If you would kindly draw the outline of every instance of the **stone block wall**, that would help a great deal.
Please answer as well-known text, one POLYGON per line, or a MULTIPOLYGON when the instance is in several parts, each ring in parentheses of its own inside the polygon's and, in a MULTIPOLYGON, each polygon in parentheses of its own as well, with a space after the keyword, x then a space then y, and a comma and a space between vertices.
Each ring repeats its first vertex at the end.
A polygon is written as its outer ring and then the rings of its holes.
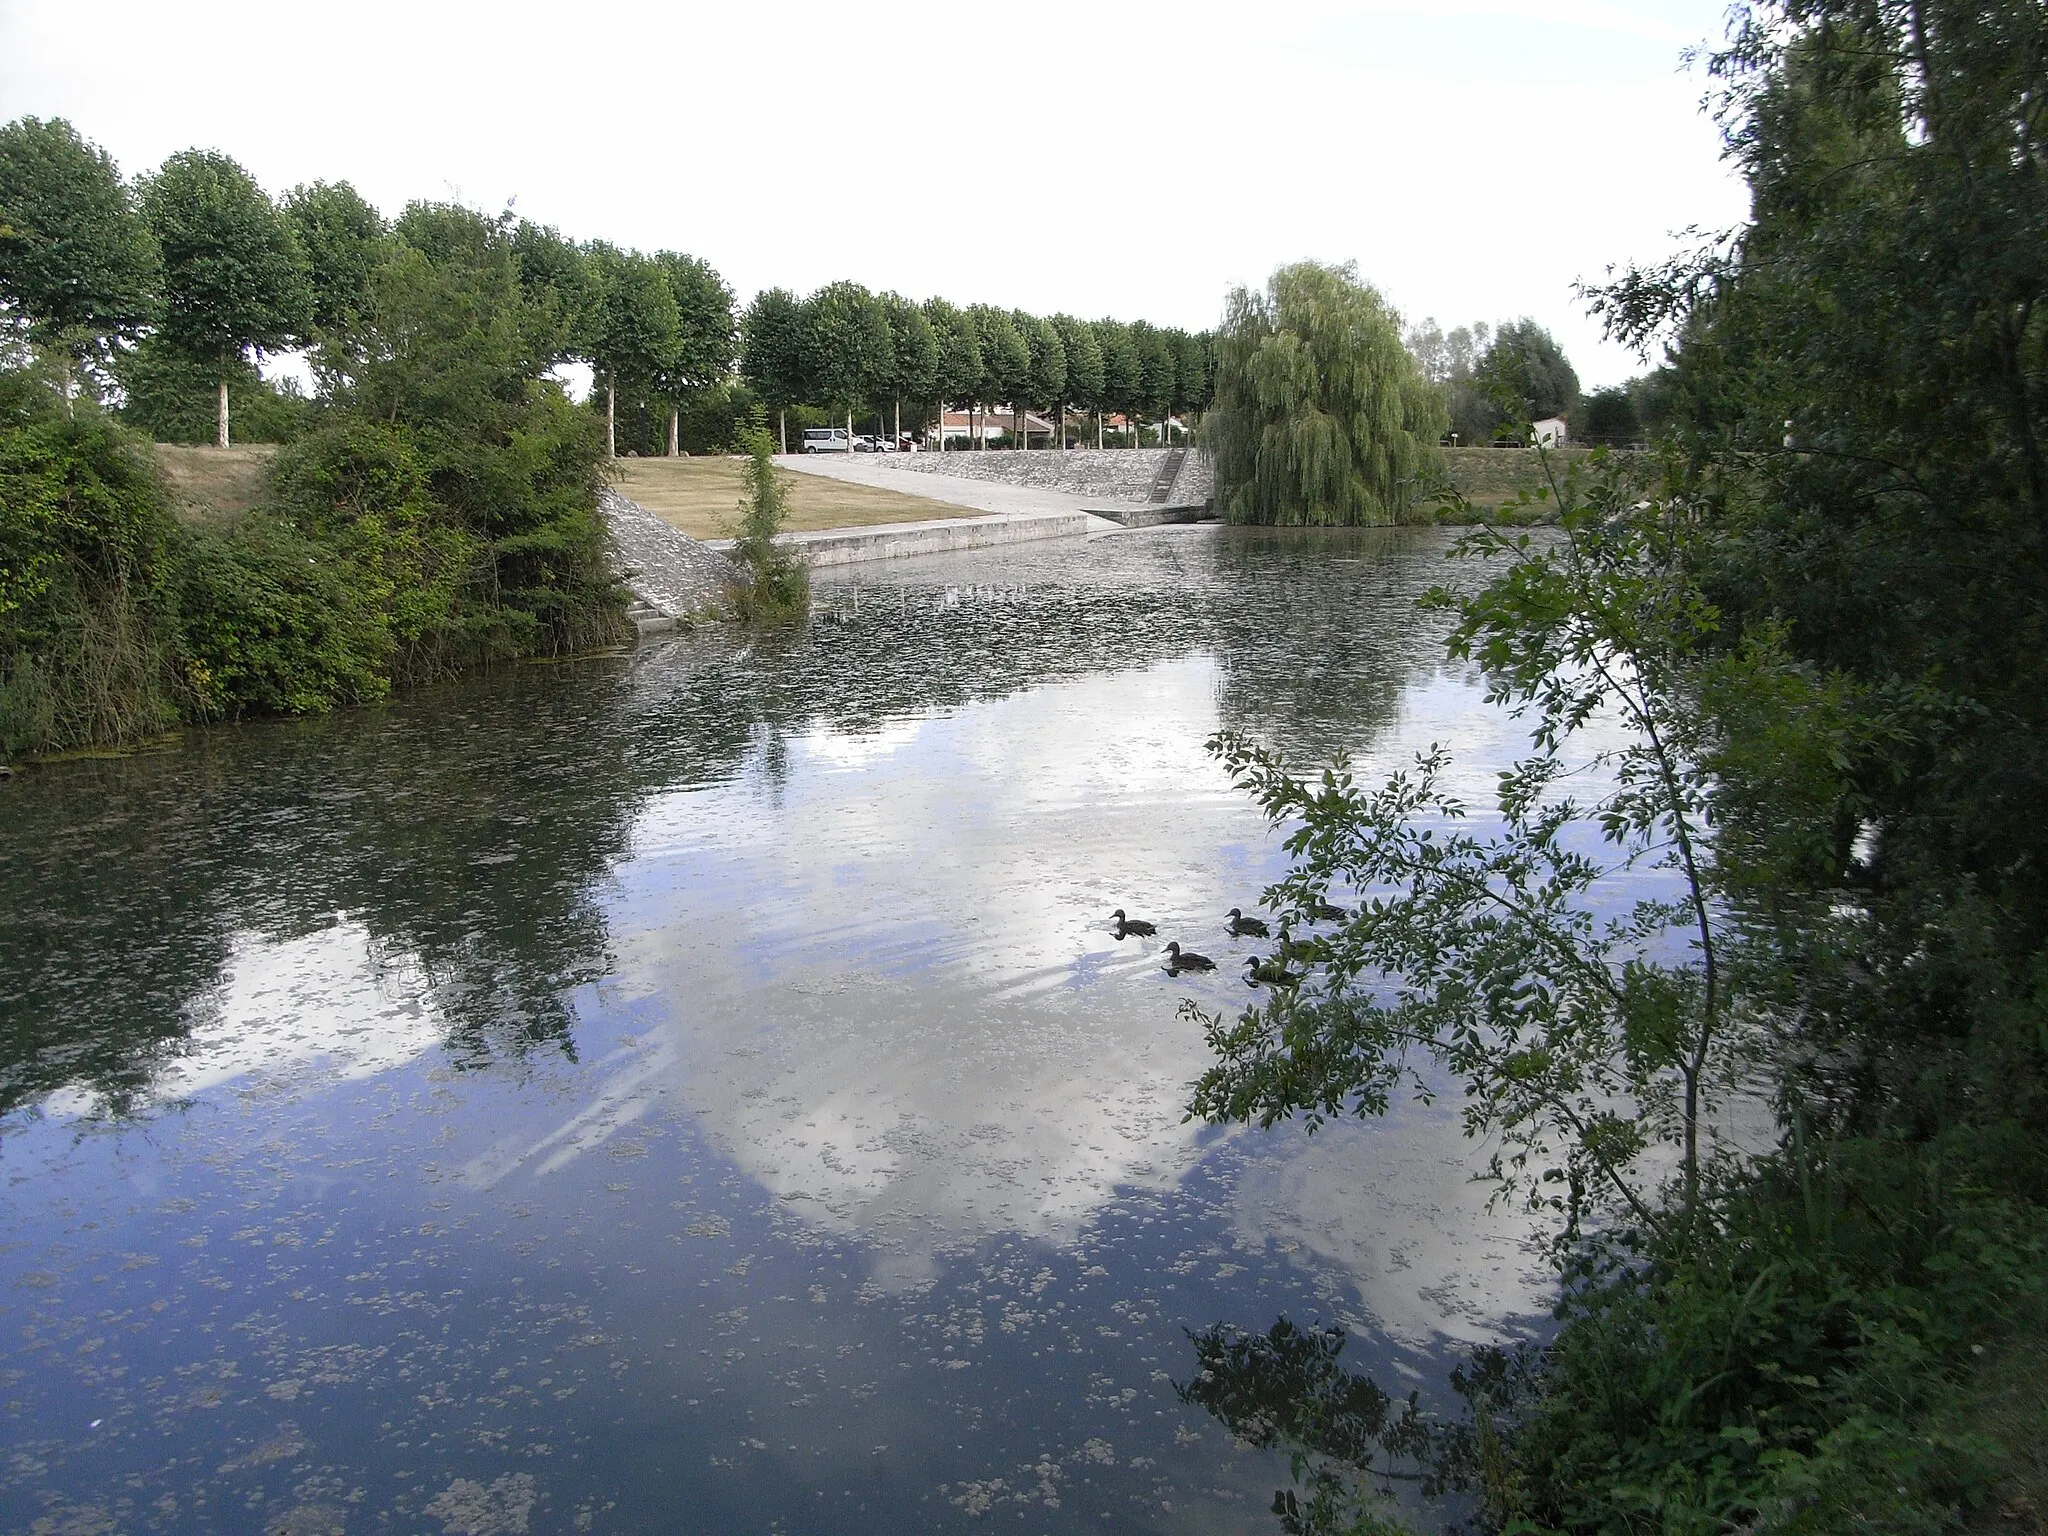
MULTIPOLYGON (((996 481, 1117 502, 1145 503, 1167 449, 1000 450, 902 455, 882 461, 893 469, 996 481)), ((1199 502, 1209 498, 1209 461, 1201 453, 1189 453, 1171 499, 1175 503, 1199 502)))

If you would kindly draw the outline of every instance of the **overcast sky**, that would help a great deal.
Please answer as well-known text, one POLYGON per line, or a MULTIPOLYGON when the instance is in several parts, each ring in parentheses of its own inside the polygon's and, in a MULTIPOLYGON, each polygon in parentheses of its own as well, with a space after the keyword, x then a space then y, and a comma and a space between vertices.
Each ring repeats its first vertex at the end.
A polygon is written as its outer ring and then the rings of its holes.
POLYGON ((191 145, 232 153, 275 193, 309 179, 348 179, 389 214, 418 197, 517 210, 575 236, 702 255, 746 298, 770 284, 805 291, 840 277, 911 294, 1198 328, 1215 323, 1226 291, 1299 257, 1353 262, 1408 316, 1452 324, 1530 314, 1555 331, 1588 385, 1619 381, 1641 367, 1583 315, 1572 285, 1621 262, 1663 256, 1684 226, 1727 227, 1747 209, 1699 103, 1708 82, 1680 62, 1685 47, 1719 38, 1726 0, 1371 0, 1361 3, 862 7, 669 3, 205 3, 201 0, 0 0, 0 116, 65 116, 134 174, 191 145))

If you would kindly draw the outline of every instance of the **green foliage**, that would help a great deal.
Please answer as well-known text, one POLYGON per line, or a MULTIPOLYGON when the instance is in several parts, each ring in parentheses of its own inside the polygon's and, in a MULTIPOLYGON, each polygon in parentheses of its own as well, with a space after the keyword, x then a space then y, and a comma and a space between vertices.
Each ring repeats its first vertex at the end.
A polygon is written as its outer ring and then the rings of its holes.
POLYGON ((114 339, 131 335, 151 317, 157 270, 156 248, 111 158, 81 138, 67 121, 23 117, 0 129, 0 304, 10 322, 26 328, 38 345, 52 348, 74 363, 105 358, 114 339))
POLYGON ((1644 430, 1633 393, 1627 386, 1613 386, 1594 391, 1584 396, 1572 416, 1573 436, 1579 439, 1602 444, 1629 443, 1642 436, 1644 430))
POLYGON ((1264 294, 1235 290, 1218 344, 1214 407, 1204 425, 1204 440, 1215 459, 1217 507, 1229 521, 1298 524, 1389 523, 1415 518, 1432 471, 1432 449, 1443 429, 1442 407, 1403 345, 1395 317, 1375 290, 1358 282, 1353 268, 1301 263, 1276 271, 1264 294))
POLYGON ((965 402, 985 407, 1011 400, 1021 400, 1030 386, 1030 353, 1027 345, 1008 312, 983 304, 969 307, 967 316, 974 329, 982 370, 974 392, 965 397, 965 402))
POLYGON ((981 381, 985 371, 978 332, 968 314, 943 300, 928 300, 923 309, 932 328, 937 352, 934 380, 938 403, 965 403, 979 400, 981 393, 981 381))
POLYGON ((653 257, 676 308, 675 343, 656 371, 654 385, 657 398, 678 405, 693 393, 723 385, 733 370, 737 334, 732 290, 705 261, 680 253, 662 250, 653 257))
POLYGON ((224 379, 238 358, 291 345, 305 335, 313 309, 313 292, 304 268, 304 255, 290 226, 243 167, 224 155, 187 150, 171 157, 143 186, 143 207, 163 258, 163 303, 159 333, 165 345, 191 360, 213 366, 224 379))
POLYGON ((813 401, 845 412, 862 409, 883 390, 893 371, 893 346, 883 305, 868 290, 853 282, 838 282, 817 290, 804 304, 802 336, 805 353, 804 375, 813 401))
MULTIPOLYGON (((1443 786, 1450 758, 1435 746, 1377 791, 1360 792, 1341 761, 1311 785, 1258 745, 1226 734, 1211 745, 1275 823, 1289 826, 1290 875, 1263 898, 1287 926, 1306 927, 1337 881, 1364 895, 1351 921, 1295 951, 1316 968, 1307 988, 1282 990, 1234 1024, 1203 1016, 1218 1063, 1199 1080, 1192 1108, 1211 1119, 1274 1123, 1290 1115, 1381 1114, 1403 1082, 1428 1095, 1427 1065, 1441 1066, 1462 1084, 1466 1135, 1498 1144, 1488 1175, 1531 1207, 1561 1213, 1560 1242, 1577 1242, 1589 1214, 1659 1232, 1694 1220, 1717 1113, 1741 1087, 1760 1049, 1761 1009, 1740 991, 1726 891, 1710 852, 1708 784, 1716 740, 1700 730, 1697 703, 1718 618, 1687 576, 1694 509, 1680 498, 1647 498, 1637 476, 1606 465, 1582 501, 1571 487, 1561 543, 1481 530, 1460 543, 1461 556, 1501 560, 1506 568, 1473 597, 1431 596, 1459 616, 1448 650, 1484 669, 1490 701, 1530 720, 1534 752, 1499 776, 1497 831, 1467 830, 1468 808, 1443 786), (1601 882, 1663 870, 1676 893, 1642 897, 1602 913, 1601 882), (1641 1160, 1654 1148, 1677 1152, 1675 1218, 1641 1160), (1587 739, 1595 721, 1618 740, 1587 739)), ((1740 657, 1732 688, 1769 659, 1740 657)))
POLYGON ((1012 322, 1024 340, 1028 358, 1024 388, 1015 396, 1019 404, 1048 410, 1060 401, 1067 384, 1067 363, 1063 342, 1057 327, 1046 321, 1020 312, 1013 313, 1012 322))
POLYGON ((151 736, 175 724, 184 692, 170 635, 176 610, 172 584, 177 536, 143 447, 96 415, 73 422, 43 414, 0 428, 0 753, 75 748, 151 736))
POLYGON ((787 289, 766 289, 756 296, 744 316, 741 328, 742 342, 739 366, 741 375, 769 409, 781 411, 802 402, 808 393, 804 368, 805 326, 803 308, 787 289))
POLYGON ((728 596, 736 617, 750 624, 786 624, 808 614, 810 593, 808 574, 802 562, 776 539, 786 518, 786 487, 772 460, 776 443, 758 420, 742 434, 742 444, 749 457, 739 508, 739 525, 732 557, 736 572, 728 584, 728 596))
POLYGON ((1066 315, 1055 315, 1051 322, 1059 336, 1067 366, 1065 393, 1066 402, 1083 411, 1096 409, 1102 402, 1105 392, 1105 371, 1103 351, 1095 329, 1087 323, 1066 315))
POLYGON ((592 276, 582 250, 557 230, 521 220, 511 229, 510 242, 522 295, 532 313, 545 319, 554 338, 553 355, 556 362, 587 354, 597 298, 592 276))
POLYGON ((178 603, 188 676, 199 718, 231 718, 250 712, 313 713, 383 697, 389 686, 390 638, 371 591, 365 590, 351 564, 325 543, 301 536, 287 525, 253 521, 220 535, 193 540, 179 571, 178 603))
POLYGON ((1514 423, 1531 422, 1567 415, 1579 400, 1578 378, 1550 333, 1530 318, 1501 323, 1474 370, 1486 390, 1511 412, 1514 423))
POLYGON ((635 390, 661 395, 664 383, 681 383, 672 366, 679 361, 679 312, 661 266, 638 252, 626 252, 597 241, 586 248, 585 259, 595 297, 587 353, 601 388, 635 390))
POLYGON ((910 405, 920 412, 937 402, 940 357, 937 336, 923 309, 899 295, 892 293, 882 295, 883 314, 892 340, 892 360, 886 388, 878 392, 878 398, 910 405))
POLYGON ((368 304, 371 277, 390 253, 390 232, 384 219, 350 184, 317 182, 294 188, 282 201, 282 211, 304 256, 311 293, 310 320, 313 334, 345 337, 357 327, 368 304))
POLYGON ((1141 410, 1142 388, 1139 356, 1132 343, 1130 328, 1112 319, 1104 319, 1092 323, 1103 360, 1103 381, 1098 408, 1135 417, 1141 410))
MULTIPOLYGON (((219 371, 215 365, 197 362, 170 348, 154 334, 116 356, 113 371, 126 397, 118 412, 121 420, 159 442, 196 444, 216 441, 219 371)), ((311 405, 291 379, 276 385, 264 379, 252 363, 237 359, 228 372, 230 415, 237 439, 247 443, 286 443, 307 429, 311 405)))

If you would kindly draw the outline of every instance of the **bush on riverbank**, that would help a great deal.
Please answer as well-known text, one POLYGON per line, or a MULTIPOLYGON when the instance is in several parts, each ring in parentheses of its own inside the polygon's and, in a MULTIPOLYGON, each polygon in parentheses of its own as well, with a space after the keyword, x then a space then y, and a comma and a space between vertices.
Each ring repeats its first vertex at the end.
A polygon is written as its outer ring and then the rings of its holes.
POLYGON ((621 637, 621 595, 610 573, 597 501, 602 447, 596 424, 548 379, 547 320, 520 293, 500 226, 455 210, 474 238, 436 261, 403 247, 379 273, 363 325, 325 359, 333 382, 308 431, 272 462, 262 503, 246 513, 184 528, 172 517, 150 446, 84 403, 69 422, 48 390, 6 375, 0 443, 0 751, 8 754, 122 745, 187 722, 272 712, 305 713, 382 698, 390 689, 507 657, 574 650, 621 637))
POLYGON ((776 540, 786 518, 786 490, 772 458, 775 441, 759 421, 744 432, 741 439, 750 456, 739 508, 739 526, 731 557, 736 574, 728 584, 728 598, 735 616, 744 622, 760 624, 787 623, 808 613, 810 594, 809 575, 800 559, 776 540))

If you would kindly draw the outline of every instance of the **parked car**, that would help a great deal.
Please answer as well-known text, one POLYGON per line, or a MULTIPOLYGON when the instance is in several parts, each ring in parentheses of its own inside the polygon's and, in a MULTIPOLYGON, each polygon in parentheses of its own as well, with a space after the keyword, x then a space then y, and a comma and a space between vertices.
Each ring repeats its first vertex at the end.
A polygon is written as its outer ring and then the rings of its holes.
POLYGON ((856 436, 853 440, 853 451, 857 453, 870 453, 882 451, 877 439, 870 435, 863 434, 856 436))
POLYGON ((848 435, 842 427, 804 428, 802 444, 802 450, 805 454, 826 453, 844 453, 848 451, 848 435))

